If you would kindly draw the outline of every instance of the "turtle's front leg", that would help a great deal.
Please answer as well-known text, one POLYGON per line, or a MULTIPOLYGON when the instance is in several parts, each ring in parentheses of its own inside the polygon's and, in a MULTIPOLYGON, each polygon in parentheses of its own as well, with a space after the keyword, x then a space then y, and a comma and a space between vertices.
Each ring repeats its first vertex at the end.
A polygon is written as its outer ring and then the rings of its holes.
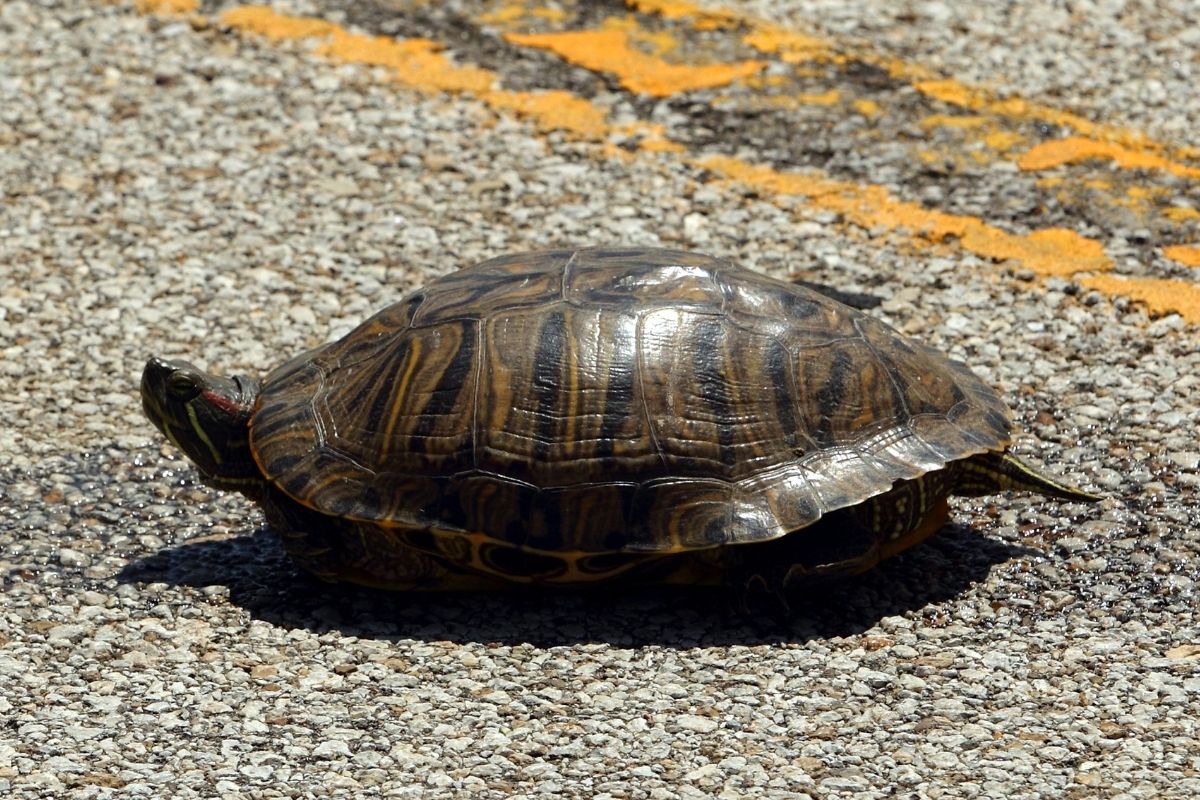
POLYGON ((440 559, 407 546, 397 532, 372 524, 334 518, 307 508, 276 491, 264 498, 262 504, 269 523, 279 536, 285 551, 297 566, 323 580, 330 582, 347 582, 370 587, 397 591, 436 590, 459 587, 451 585, 455 574, 440 559))

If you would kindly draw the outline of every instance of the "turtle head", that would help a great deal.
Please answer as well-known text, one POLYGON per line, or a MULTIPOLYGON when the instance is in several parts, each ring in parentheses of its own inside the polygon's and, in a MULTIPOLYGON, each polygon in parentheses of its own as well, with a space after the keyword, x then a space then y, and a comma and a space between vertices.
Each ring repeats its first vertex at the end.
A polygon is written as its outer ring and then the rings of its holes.
POLYGON ((261 474, 252 457, 249 440, 249 419, 254 410, 260 388, 258 381, 245 376, 222 377, 209 374, 185 361, 170 361, 155 357, 149 359, 142 374, 141 393, 144 412, 159 430, 194 462, 208 482, 220 488, 250 491, 262 482, 261 474))

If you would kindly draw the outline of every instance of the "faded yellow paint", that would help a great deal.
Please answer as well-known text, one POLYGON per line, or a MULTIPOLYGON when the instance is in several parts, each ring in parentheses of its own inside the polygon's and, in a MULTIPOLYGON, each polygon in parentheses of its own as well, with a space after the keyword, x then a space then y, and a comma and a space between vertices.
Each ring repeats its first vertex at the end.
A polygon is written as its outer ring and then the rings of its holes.
MULTIPOLYGON (((992 93, 981 88, 968 86, 954 79, 933 78, 927 68, 896 60, 885 60, 890 76, 911 81, 914 88, 927 96, 967 110, 984 112, 993 116, 1024 121, 1041 122, 1070 128, 1086 139, 1120 144, 1126 149, 1152 153, 1172 149, 1182 158, 1200 158, 1200 148, 1188 147, 1169 148, 1148 138, 1144 134, 1124 128, 1096 123, 1078 115, 1048 106, 1029 102, 1018 97, 998 98, 992 93)), ((881 63, 879 59, 860 53, 861 58, 871 63, 881 63)))
MULTIPOLYGON (((638 148, 642 151, 680 153, 685 152, 686 148, 681 144, 670 139, 667 135, 665 127, 662 123, 647 123, 639 121, 615 126, 610 131, 620 137, 637 139, 638 148)), ((622 150, 627 153, 630 151, 622 150)))
POLYGON ((199 0, 135 0, 135 8, 142 13, 185 14, 189 14, 197 11, 199 7, 199 0))
POLYGON ((938 114, 928 116, 921 120, 920 124, 922 128, 928 129, 936 127, 942 127, 964 129, 971 129, 983 127, 992 123, 989 118, 981 116, 963 116, 938 114))
POLYGON ((1190 267, 1200 267, 1200 247, 1196 246, 1179 245, 1163 247, 1163 253, 1167 258, 1190 267))
POLYGON ((762 52, 776 55, 784 62, 794 64, 816 61, 820 62, 832 60, 835 56, 828 43, 821 40, 765 24, 761 24, 743 37, 742 42, 762 52))
POLYGON ((636 156, 636 152, 627 147, 610 140, 606 140, 601 145, 601 152, 604 157, 608 159, 625 163, 632 162, 636 156))
POLYGON ((992 149, 1001 152, 1007 151, 1025 142, 1025 137, 1018 133, 1010 131, 997 130, 986 134, 983 138, 984 143, 992 149))
POLYGON ((826 92, 814 94, 799 94, 795 96, 797 101, 801 104, 806 105, 810 105, 829 106, 837 104, 840 100, 840 93, 836 90, 830 90, 826 92))
POLYGON ((953 131, 959 131, 962 138, 959 153, 953 160, 960 162, 966 158, 977 164, 984 164, 995 160, 994 154, 1005 154, 1019 145, 1025 143, 1025 137, 1014 131, 999 130, 996 121, 988 116, 951 114, 930 114, 919 123, 927 132, 933 128, 946 128, 953 131))
POLYGON ((457 66, 440 53, 437 43, 421 39, 404 40, 351 34, 335 24, 313 18, 284 15, 262 6, 249 6, 227 10, 220 21, 231 28, 265 36, 274 40, 315 38, 323 40, 315 50, 320 54, 348 62, 389 68, 395 80, 410 87, 428 91, 471 92, 494 109, 508 111, 530 119, 542 130, 562 130, 590 139, 602 139, 608 132, 605 112, 591 102, 565 91, 517 92, 493 89, 500 80, 492 71, 472 66, 457 66))
POLYGON ((743 85, 749 88, 759 89, 766 88, 779 88, 784 87, 790 84, 788 77, 780 74, 755 74, 742 80, 743 85))
MULTIPOLYGON (((959 107, 975 110, 983 105, 974 101, 974 95, 971 89, 957 81, 952 79, 941 79, 939 80, 918 80, 913 83, 915 89, 925 95, 959 107)), ((907 74, 908 66, 900 62, 892 63, 889 72, 893 77, 912 78, 912 74, 907 74)))
POLYGON ((1165 216, 1174 222, 1180 223, 1195 220, 1200 220, 1200 211, 1194 208, 1188 207, 1169 207, 1164 212, 1165 216))
POLYGON ((501 91, 491 91, 482 96, 486 103, 497 109, 506 109, 533 120, 541 130, 564 130, 595 140, 602 139, 608 132, 606 114, 594 104, 566 91, 521 92, 501 91))
POLYGON ((350 62, 392 68, 394 79, 413 88, 438 91, 488 93, 498 78, 491 71, 479 68, 457 66, 439 52, 440 46, 431 41, 418 39, 403 40, 352 34, 337 29, 329 41, 316 49, 318 53, 350 62))
MULTIPOLYGON (((785 94, 769 95, 756 97, 751 100, 741 100, 744 108, 795 108, 803 106, 829 106, 837 104, 841 98, 840 93, 836 90, 831 90, 822 93, 800 94, 785 94)), ((717 102, 725 102, 731 99, 727 97, 720 97, 717 102)))
POLYGON ((640 12, 657 15, 669 20, 684 19, 692 19, 697 29, 710 30, 737 27, 740 23, 740 17, 733 12, 708 10, 683 0, 626 0, 626 5, 640 12))
POLYGON ((1130 186, 1125 189, 1125 196, 1111 199, 1114 204, 1128 208, 1138 213, 1144 213, 1158 197, 1162 196, 1167 193, 1163 188, 1157 187, 1130 186))
POLYGON ((714 156, 699 160, 698 165, 761 191, 803 197, 814 206, 837 212, 849 221, 866 229, 908 230, 929 245, 953 238, 967 251, 999 261, 1011 260, 1041 275, 1071 275, 1082 272, 1110 270, 1112 266, 1100 243, 1065 229, 1044 229, 1025 234, 1009 233, 971 216, 948 214, 894 198, 883 186, 867 186, 832 180, 819 175, 784 173, 728 156, 714 156))
POLYGON ((1119 144, 1082 137, 1070 137, 1039 144, 1028 151, 1017 162, 1021 169, 1029 171, 1043 170, 1067 164, 1072 164, 1091 159, 1107 159, 1126 169, 1137 169, 1160 170, 1182 177, 1195 178, 1200 177, 1200 169, 1184 166, 1147 152, 1130 149, 1119 144))
MULTIPOLYGON (((836 181, 820 174, 783 173, 723 155, 688 162, 764 192, 802 197, 812 206, 834 211, 853 224, 872 230, 908 231, 918 246, 931 247, 953 240, 964 250, 996 261, 1009 261, 1044 275, 1076 275, 1083 284, 1109 294, 1125 295, 1145 303, 1154 313, 1178 312, 1192 322, 1200 322, 1200 287, 1181 281, 1122 278, 1104 273, 1113 267, 1099 243, 1066 229, 1046 229, 1024 234, 1010 233, 971 216, 948 214, 894 198, 884 187, 836 181)), ((324 20, 283 15, 260 6, 228 10, 221 22, 237 30, 257 33, 276 39, 319 39, 318 52, 341 60, 388 67, 399 82, 419 89, 473 93, 493 108, 530 117, 541 129, 564 129, 601 141, 600 151, 609 157, 632 158, 634 154, 614 143, 613 134, 642 135, 641 150, 682 152, 683 146, 666 138, 661 127, 638 122, 615 129, 607 123, 604 111, 584 99, 566 92, 520 93, 496 89, 498 75, 474 66, 457 66, 439 52, 438 44, 424 40, 402 40, 354 35, 324 20)), ((1200 218, 1194 208, 1169 209, 1180 219, 1200 218)), ((946 157, 930 150, 918 154, 923 160, 936 161, 946 157)), ((1058 185, 1057 179, 1041 179, 1039 185, 1058 185)), ((1018 106, 1004 100, 1014 113, 1018 106)), ((942 93, 952 94, 943 84, 942 93)))
POLYGON ((1200 286, 1193 283, 1172 279, 1133 277, 1125 277, 1109 274, 1082 277, 1080 284, 1108 295, 1125 296, 1143 303, 1152 314, 1159 315, 1177 313, 1187 322, 1200 324, 1200 286))
POLYGON ((219 20, 223 25, 245 32, 261 35, 273 41, 329 36, 340 30, 338 26, 318 18, 283 15, 266 6, 242 6, 229 9, 220 14, 219 20))
MULTIPOLYGON (((1158 166, 1150 167, 1189 177, 1200 177, 1200 170, 1178 163, 1178 159, 1200 159, 1200 147, 1168 146, 1152 140, 1144 134, 1127 128, 1096 123, 1079 115, 1017 97, 1001 98, 990 91, 940 76, 925 66, 851 47, 837 48, 828 40, 791 31, 751 15, 726 11, 716 12, 708 11, 683 0, 626 0, 627 5, 645 13, 657 14, 667 19, 692 19, 700 29, 698 21, 719 19, 722 28, 747 28, 752 32, 742 39, 748 45, 792 63, 810 60, 858 61, 885 69, 891 77, 908 82, 919 92, 945 103, 998 118, 1038 122, 1065 127, 1095 142, 1119 145, 1124 151, 1158 159, 1158 166)), ((1113 159, 1121 168, 1141 168, 1133 159, 1113 159)))
POLYGON ((475 19, 484 24, 504 25, 523 19, 538 19, 553 23, 559 23, 565 20, 568 14, 563 8, 537 6, 518 0, 506 4, 495 10, 480 15, 475 19))
POLYGON ((505 33, 505 38, 512 43, 549 50, 570 63, 589 69, 614 74, 626 89, 658 97, 665 97, 693 90, 718 87, 760 72, 767 64, 762 61, 745 61, 729 64, 715 64, 696 66, 670 63, 631 47, 629 32, 620 28, 603 29, 540 34, 505 33))
MULTIPOLYGON (((1035 146, 1020 161, 1023 169, 1042 169, 1050 156, 1065 159, 1063 163, 1093 157, 1110 157, 1119 167, 1159 169, 1185 177, 1200 177, 1200 169, 1172 161, 1154 152, 1165 149, 1138 133, 1110 126, 1099 125, 1077 115, 1029 102, 1019 97, 997 98, 991 92, 950 79, 937 77, 926 67, 862 52, 837 56, 831 43, 820 38, 797 33, 747 15, 706 10, 684 0, 627 0, 627 5, 639 11, 674 20, 689 19, 696 25, 700 20, 719 21, 719 28, 748 27, 751 31, 742 38, 747 45, 791 63, 855 59, 885 67, 891 76, 906 80, 925 95, 968 110, 981 111, 993 117, 1039 121, 1068 127, 1084 135, 1075 138, 1069 155, 1053 142, 1035 146)), ((628 47, 628 40, 618 40, 616 51, 605 46, 611 42, 560 39, 558 48, 525 40, 534 46, 547 46, 564 58, 585 67, 617 74, 626 88, 659 96, 731 82, 746 73, 720 79, 715 84, 712 69, 744 68, 750 61, 732 65, 710 65, 692 68, 705 78, 701 85, 675 84, 681 65, 644 62, 644 55, 628 47), (636 60, 623 65, 627 53, 636 60), (573 44, 580 44, 585 50, 574 50, 573 44)), ((997 130, 985 135, 983 144, 1002 154, 1025 142, 1016 132, 997 130)), ((972 128, 981 117, 956 118, 938 114, 925 123, 972 128)), ((799 104, 819 103, 825 95, 799 95, 799 104)), ((976 151, 965 154, 976 162, 987 162, 987 155, 976 151)), ((1176 148, 1185 157, 1200 155, 1195 148, 1176 148)), ((630 20, 621 22, 627 32, 641 30, 630 20)), ((542 35, 566 37, 591 32, 542 35)), ((665 52, 661 43, 654 51, 665 52)))
POLYGON ((532 9, 524 3, 519 1, 509 3, 491 11, 479 15, 474 19, 483 24, 505 25, 529 17, 532 9))
POLYGON ((677 49, 678 45, 678 38, 666 31, 650 31, 642 28, 632 16, 609 17, 602 21, 603 29, 613 29, 625 31, 631 40, 645 46, 648 51, 657 56, 663 56, 677 49))
POLYGON ((538 4, 532 10, 532 16, 554 23, 564 21, 568 15, 565 9, 559 7, 545 6, 538 4))
POLYGON ((1014 131, 999 129, 994 119, 986 116, 934 114, 921 119, 920 124, 923 129, 944 128, 960 132, 962 139, 958 159, 969 158, 974 162, 980 164, 988 163, 994 159, 993 153, 1004 154, 1026 141, 1022 135, 1014 131))
MULTIPOLYGON (((742 40, 761 52, 775 54, 787 62, 828 58, 839 62, 853 60, 885 69, 891 77, 908 82, 918 91, 927 96, 969 111, 982 112, 993 117, 1039 122, 1065 127, 1096 141, 1116 143, 1131 151, 1157 155, 1170 150, 1176 159, 1200 159, 1200 148, 1183 146, 1170 147, 1152 140, 1140 132, 1121 127, 1096 123, 1076 114, 1016 97, 1000 98, 990 91, 938 75, 928 67, 850 47, 837 48, 826 40, 789 31, 752 16, 731 13, 729 27, 744 26, 753 31, 742 40)), ((671 14, 657 12, 670 19, 688 17, 677 7, 691 7, 686 3, 677 2, 664 2, 675 10, 671 14)), ((629 1, 640 10, 653 13, 657 3, 629 1)), ((1163 161, 1185 171, 1193 169, 1170 161, 1160 155, 1163 161)))
POLYGON ((865 117, 875 117, 881 113, 881 109, 879 105, 876 101, 868 99, 857 99, 853 102, 853 106, 858 113, 865 117))
MULTIPOLYGON (((970 111, 982 111, 993 117, 1042 122, 1069 128, 1083 135, 1071 138, 1066 146, 1053 142, 1038 145, 1027 153, 1020 166, 1025 169, 1041 169, 1061 163, 1071 163, 1089 158, 1109 158, 1123 169, 1153 169, 1188 178, 1200 178, 1200 170, 1158 155, 1162 151, 1173 149, 1180 158, 1200 158, 1200 148, 1186 147, 1170 148, 1150 140, 1144 134, 1115 126, 1097 124, 1078 115, 1015 97, 998 98, 988 91, 946 78, 935 78, 928 68, 894 59, 881 58, 859 51, 848 57, 886 67, 891 76, 910 81, 914 88, 927 96, 970 111)), ((987 143, 995 149, 1005 150, 1019 143, 1018 139, 1003 139, 1004 132, 995 132, 987 143)), ((775 52, 775 47, 769 37, 748 38, 744 40, 764 52, 775 52)), ((926 121, 927 126, 955 124, 949 115, 935 115, 926 121)), ((958 126, 972 126, 979 117, 964 117, 958 126)), ((819 40, 811 45, 815 50, 819 45, 819 40)))
POLYGON ((332 23, 315 18, 283 15, 266 6, 245 6, 227 10, 220 17, 221 23, 236 29, 265 36, 273 40, 319 38, 323 40, 316 49, 317 53, 353 63, 391 68, 394 79, 409 86, 426 90, 488 92, 496 82, 496 74, 480 68, 456 66, 440 53, 438 43, 422 39, 399 39, 352 34, 332 23))

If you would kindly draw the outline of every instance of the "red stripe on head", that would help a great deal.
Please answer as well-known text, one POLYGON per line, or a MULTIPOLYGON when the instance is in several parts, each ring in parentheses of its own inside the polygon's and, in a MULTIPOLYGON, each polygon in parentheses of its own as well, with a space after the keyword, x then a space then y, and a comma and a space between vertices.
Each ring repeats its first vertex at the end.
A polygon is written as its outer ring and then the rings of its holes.
POLYGON ((212 390, 203 390, 201 396, 205 402, 217 407, 231 416, 235 417, 241 414, 242 410, 241 406, 232 398, 212 390))

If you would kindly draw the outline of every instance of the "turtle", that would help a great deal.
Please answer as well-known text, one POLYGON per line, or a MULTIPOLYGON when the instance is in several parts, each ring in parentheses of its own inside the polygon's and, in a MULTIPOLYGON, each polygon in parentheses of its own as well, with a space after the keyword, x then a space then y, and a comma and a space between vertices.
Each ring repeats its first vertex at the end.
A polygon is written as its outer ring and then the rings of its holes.
POLYGON ((948 498, 1024 490, 1070 502, 1099 498, 1034 470, 1008 451, 1014 422, 1000 395, 963 364, 820 292, 698 253, 630 246, 552 250, 498 257, 437 278, 369 318, 346 336, 289 360, 263 377, 211 375, 187 362, 152 357, 142 373, 141 394, 146 415, 193 462, 208 485, 240 492, 258 503, 296 564, 323 579, 405 591, 491 588, 514 584, 577 585, 621 580, 726 585, 742 600, 754 594, 785 600, 798 586, 859 574, 937 532, 948 521, 948 498))

